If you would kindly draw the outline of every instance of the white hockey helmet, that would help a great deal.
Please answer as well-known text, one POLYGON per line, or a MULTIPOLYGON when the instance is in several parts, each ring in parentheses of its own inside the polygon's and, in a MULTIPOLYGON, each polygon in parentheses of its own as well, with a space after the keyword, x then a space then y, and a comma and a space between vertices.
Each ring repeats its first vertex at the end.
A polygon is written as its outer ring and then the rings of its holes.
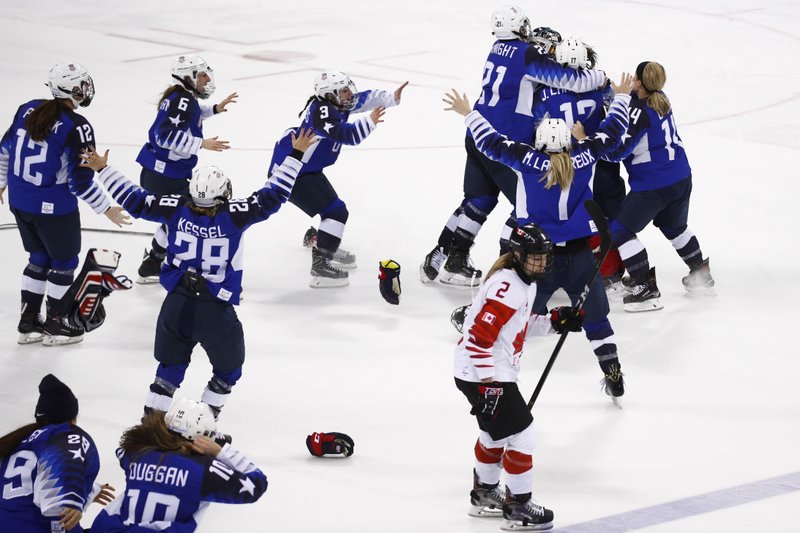
POLYGON ((212 437, 216 432, 216 422, 210 406, 204 403, 185 398, 174 401, 165 415, 165 422, 169 430, 176 433, 189 440, 192 441, 198 436, 212 437))
POLYGON ((171 69, 172 83, 179 82, 188 90, 202 99, 209 98, 215 91, 215 83, 213 70, 202 57, 186 55, 180 56, 172 63, 171 69), (198 76, 204 72, 209 78, 201 91, 197 91, 197 86, 198 76))
POLYGON ((232 188, 231 183, 224 172, 219 168, 210 164, 209 166, 198 167, 193 170, 192 177, 189 183, 189 190, 194 204, 201 207, 212 207, 231 197, 232 193, 232 188))
POLYGON ((538 150, 553 153, 559 153, 569 149, 571 146, 571 131, 565 120, 558 118, 548 118, 541 121, 536 130, 534 147, 538 150))
POLYGON ((337 71, 328 71, 318 74, 314 81, 314 91, 316 96, 331 103, 340 108, 346 110, 351 110, 355 108, 358 100, 358 92, 355 85, 347 74, 337 71))
POLYGON ((588 47, 581 40, 571 37, 555 45, 555 61, 561 64, 575 69, 582 68, 587 68, 589 61, 588 47))
POLYGON ((90 104, 95 93, 94 83, 86 68, 82 65, 78 63, 61 63, 53 66, 50 70, 48 77, 48 85, 54 98, 68 99, 77 107, 86 107, 90 104))
POLYGON ((531 26, 528 18, 520 7, 515 5, 508 5, 500 7, 493 12, 491 19, 492 34, 499 40, 507 40, 520 39, 524 41, 528 40, 531 34, 531 26))

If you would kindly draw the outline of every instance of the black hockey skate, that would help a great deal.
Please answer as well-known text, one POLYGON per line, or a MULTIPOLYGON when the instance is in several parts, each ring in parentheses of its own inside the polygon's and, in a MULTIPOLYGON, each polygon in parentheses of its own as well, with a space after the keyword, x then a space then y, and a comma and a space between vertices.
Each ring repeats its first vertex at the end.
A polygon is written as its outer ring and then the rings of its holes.
POLYGON ((137 279, 137 283, 142 284, 147 284, 158 283, 162 264, 162 260, 154 257, 152 253, 145 249, 143 260, 138 269, 139 278, 137 279))
POLYGON ((483 518, 503 518, 503 512, 502 508, 505 503, 505 490, 500 487, 499 483, 493 485, 480 483, 475 472, 473 470, 474 483, 474 487, 470 494, 470 500, 471 506, 468 513, 471 516, 483 518))
POLYGON ((349 270, 357 268, 356 259, 356 255, 340 247, 332 255, 331 261, 337 267, 341 269, 347 269, 349 270))
POLYGON ((429 283, 435 281, 443 264, 447 261, 448 257, 443 247, 437 245, 430 253, 426 255, 425 259, 420 266, 420 278, 423 283, 429 283))
POLYGON ((448 285, 468 287, 474 287, 480 284, 482 273, 480 270, 474 268, 470 263, 468 251, 452 250, 443 266, 443 270, 439 277, 440 282, 448 285))
POLYGON ((309 287, 316 288, 326 288, 343 287, 349 285, 349 277, 348 272, 341 269, 331 263, 332 254, 321 250, 316 247, 312 249, 312 265, 310 273, 312 277, 309 287))
POLYGON ((71 323, 68 318, 56 315, 48 316, 43 328, 44 334, 42 344, 46 346, 52 346, 72 344, 77 343, 82 341, 84 336, 84 329, 71 323))
POLYGON ((652 267, 645 278, 636 280, 636 284, 631 289, 631 293, 623 298, 624 310, 628 312, 640 312, 660 310, 663 306, 660 301, 661 294, 656 284, 655 271, 655 267, 652 267))
POLYGON ((42 316, 36 311, 31 312, 24 308, 18 326, 18 331, 20 334, 17 340, 18 344, 29 344, 43 341, 44 337, 44 321, 42 316))
POLYGON ((554 515, 553 511, 545 508, 530 497, 530 494, 513 496, 503 507, 504 524, 500 528, 505 531, 543 531, 552 529, 554 515))
POLYGON ((612 400, 617 407, 622 408, 622 405, 619 398, 624 395, 624 375, 621 370, 619 363, 615 362, 607 366, 607 367, 604 371, 604 377, 601 383, 604 391, 612 400))
POLYGON ((699 293, 711 295, 716 295, 714 288, 715 283, 710 273, 709 260, 707 257, 699 266, 691 270, 689 274, 681 279, 685 289, 691 293, 699 293))

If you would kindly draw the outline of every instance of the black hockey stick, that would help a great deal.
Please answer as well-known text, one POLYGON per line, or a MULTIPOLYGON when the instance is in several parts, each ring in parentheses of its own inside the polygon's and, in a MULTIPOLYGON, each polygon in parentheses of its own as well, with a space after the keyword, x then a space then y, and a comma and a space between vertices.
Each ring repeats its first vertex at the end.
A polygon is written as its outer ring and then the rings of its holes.
MULTIPOLYGON (((605 259, 611 247, 611 236, 608 222, 598 204, 593 200, 587 200, 584 204, 585 209, 589 214, 597 228, 601 241, 599 257, 596 263, 595 268, 586 288, 578 300, 575 306, 576 311, 581 311, 589 292, 599 273, 601 266, 605 259)), ((553 365, 565 341, 569 331, 564 331, 560 336, 556 346, 528 403, 528 408, 531 409, 539 395, 553 365)))

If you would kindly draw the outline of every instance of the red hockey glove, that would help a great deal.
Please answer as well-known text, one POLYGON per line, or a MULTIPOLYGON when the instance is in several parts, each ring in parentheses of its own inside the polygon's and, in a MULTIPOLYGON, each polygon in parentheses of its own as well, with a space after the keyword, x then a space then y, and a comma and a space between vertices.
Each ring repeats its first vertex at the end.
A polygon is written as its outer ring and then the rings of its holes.
POLYGON ((340 454, 349 457, 354 452, 354 442, 352 438, 345 434, 336 432, 322 433, 315 432, 307 436, 306 445, 309 451, 312 455, 320 457, 329 454, 340 454))
POLYGON ((560 334, 567 331, 576 332, 581 331, 585 313, 583 309, 576 311, 575 307, 567 306, 563 306, 551 310, 551 323, 556 332, 560 334))

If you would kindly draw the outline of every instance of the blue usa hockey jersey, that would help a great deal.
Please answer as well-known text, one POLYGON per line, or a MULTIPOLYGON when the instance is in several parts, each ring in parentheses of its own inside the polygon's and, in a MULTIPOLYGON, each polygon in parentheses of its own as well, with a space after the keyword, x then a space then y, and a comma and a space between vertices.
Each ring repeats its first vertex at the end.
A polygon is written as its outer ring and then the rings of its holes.
POLYGON ((264 187, 253 193, 247 198, 227 200, 219 206, 214 216, 200 215, 186 205, 192 197, 176 195, 154 196, 132 182, 113 167, 108 166, 99 173, 100 180, 118 203, 134 217, 161 223, 167 226, 168 240, 166 260, 162 266, 160 282, 170 294, 176 289, 184 273, 191 272, 202 275, 211 294, 223 301, 239 304, 243 266, 243 234, 251 225, 265 220, 277 211, 290 195, 301 166, 299 151, 293 151, 269 178, 264 187))
POLYGON ((126 474, 126 491, 99 513, 91 527, 92 533, 110 533, 154 530, 173 533, 190 533, 195 531, 210 502, 238 504, 256 502, 267 489, 267 478, 249 459, 226 444, 215 458, 205 455, 184 455, 173 452, 148 451, 132 456, 127 455, 121 448, 116 451, 121 465, 126 474))
POLYGON ((622 145, 607 158, 614 161, 623 161, 629 177, 629 184, 631 191, 646 191, 666 187, 689 177, 692 172, 681 139, 678 134, 672 109, 663 118, 646 104, 646 100, 633 97, 630 108, 630 121, 626 138, 622 145))
MULTIPOLYGON (((66 423, 48 425, 36 430, 9 455, 0 459, 0 477, 2 488, 0 500, 0 532, 49 533, 63 531, 59 523, 59 514, 64 508, 85 509, 94 497, 93 486, 99 470, 99 457, 94 443, 90 436, 79 427, 66 423)), ((83 532, 82 527, 76 526, 71 532, 83 532)))
POLYGON ((537 126, 544 118, 559 118, 565 120, 570 129, 575 122, 581 122, 588 136, 596 132, 604 115, 603 111, 605 104, 610 102, 613 97, 613 89, 609 86, 603 90, 597 89, 579 94, 557 88, 542 86, 537 89, 534 98, 534 121, 537 126))
POLYGON ((555 244, 588 236, 596 232, 590 217, 583 206, 585 200, 592 198, 591 184, 597 159, 617 147, 628 125, 628 110, 629 96, 620 94, 615 97, 608 114, 595 134, 573 145, 571 157, 575 171, 572 184, 563 190, 557 185, 545 190, 545 177, 550 167, 550 156, 526 144, 515 142, 498 133, 479 113, 474 111, 467 116, 466 122, 475 139, 477 148, 487 156, 521 172, 523 187, 517 187, 517 199, 515 210, 519 224, 533 222, 540 226, 555 244))
POLYGON ((334 164, 339 156, 342 145, 358 145, 377 127, 368 116, 359 117, 351 123, 347 121, 351 113, 359 113, 369 111, 377 107, 391 107, 397 105, 393 92, 378 90, 366 90, 358 93, 358 101, 354 109, 350 111, 340 109, 321 98, 314 98, 308 106, 300 127, 287 130, 275 146, 269 172, 273 172, 291 151, 291 133, 297 134, 300 129, 313 128, 320 140, 304 153, 302 174, 316 172, 334 164))
POLYGON ((160 103, 157 115, 148 133, 148 142, 144 144, 137 158, 137 162, 147 169, 151 170, 170 178, 190 180, 193 168, 197 165, 197 154, 201 148, 203 137, 203 121, 214 114, 212 105, 201 105, 193 95, 181 88, 175 91, 160 103))
POLYGON ((43 141, 33 141, 25 126, 25 118, 46 100, 32 100, 18 108, 11 125, 0 141, 0 187, 9 187, 9 206, 28 213, 48 215, 65 215, 78 210, 76 197, 86 201, 96 213, 104 213, 111 204, 101 189, 93 181, 93 170, 79 166, 81 149, 96 145, 93 128, 85 118, 71 110, 63 110, 43 141))

